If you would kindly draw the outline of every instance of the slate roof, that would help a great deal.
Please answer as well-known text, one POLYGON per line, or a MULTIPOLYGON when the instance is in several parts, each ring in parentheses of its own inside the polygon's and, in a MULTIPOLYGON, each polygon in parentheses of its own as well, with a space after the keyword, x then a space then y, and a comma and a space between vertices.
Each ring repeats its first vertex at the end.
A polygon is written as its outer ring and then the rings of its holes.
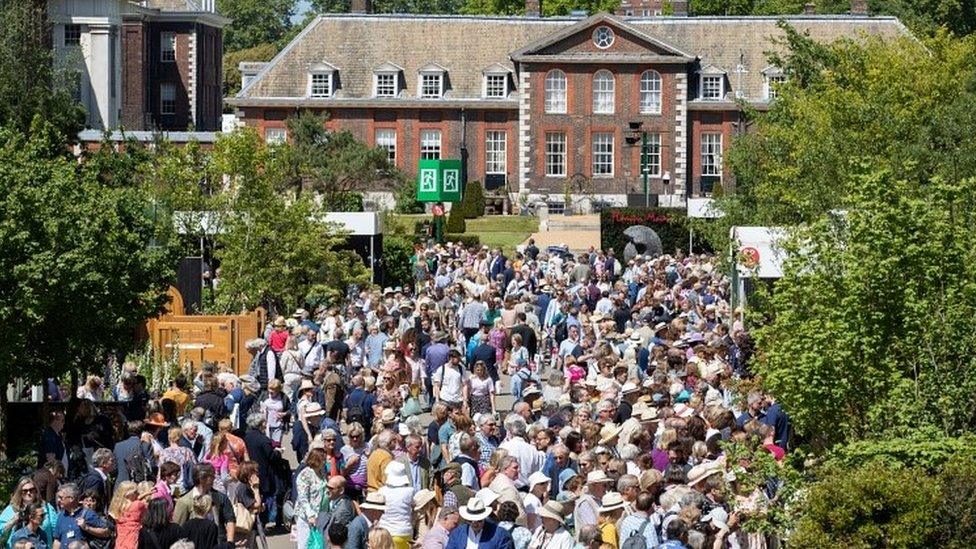
POLYGON ((295 103, 306 94, 308 68, 317 63, 328 63, 338 67, 341 85, 332 102, 372 99, 373 72, 382 65, 391 63, 402 67, 407 92, 400 97, 408 100, 415 99, 418 69, 433 62, 447 68, 450 90, 444 100, 475 100, 481 98, 483 69, 496 64, 514 70, 511 55, 524 59, 527 46, 547 42, 547 37, 564 35, 573 26, 583 27, 603 21, 639 29, 644 35, 690 56, 698 56, 702 65, 710 64, 728 71, 730 89, 741 91, 748 100, 762 101, 763 69, 769 66, 767 53, 777 48, 773 39, 783 35, 776 22, 784 19, 799 30, 809 32, 812 38, 826 42, 863 35, 878 35, 888 38, 910 35, 897 18, 860 16, 719 17, 622 17, 599 13, 584 20, 576 18, 490 17, 427 15, 336 14, 317 17, 258 74, 256 78, 234 98, 228 99, 231 104, 295 103))

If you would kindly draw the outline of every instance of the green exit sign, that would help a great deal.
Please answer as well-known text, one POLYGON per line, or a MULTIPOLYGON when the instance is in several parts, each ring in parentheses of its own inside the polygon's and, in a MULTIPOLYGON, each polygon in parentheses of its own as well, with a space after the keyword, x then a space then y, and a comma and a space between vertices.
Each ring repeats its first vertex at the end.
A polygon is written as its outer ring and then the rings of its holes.
POLYGON ((420 160, 418 168, 417 195, 417 200, 423 202, 460 202, 462 194, 461 181, 461 161, 456 159, 420 160))

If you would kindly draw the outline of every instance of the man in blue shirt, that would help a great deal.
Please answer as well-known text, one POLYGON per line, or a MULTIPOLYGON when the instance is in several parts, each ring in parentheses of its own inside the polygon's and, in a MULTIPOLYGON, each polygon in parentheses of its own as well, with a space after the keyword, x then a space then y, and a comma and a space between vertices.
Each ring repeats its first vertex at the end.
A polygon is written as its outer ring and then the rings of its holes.
POLYGON ((92 511, 80 506, 80 491, 77 484, 69 483, 61 486, 57 494, 58 503, 61 508, 56 524, 54 538, 56 542, 60 542, 61 547, 68 547, 73 541, 90 541, 96 538, 108 538, 111 532, 104 521, 92 511))
POLYGON ((435 331, 432 335, 432 343, 424 350, 423 355, 426 365, 426 371, 425 386, 428 398, 428 408, 433 402, 433 382, 432 377, 434 372, 448 362, 450 348, 447 344, 448 336, 446 332, 442 331, 435 331))

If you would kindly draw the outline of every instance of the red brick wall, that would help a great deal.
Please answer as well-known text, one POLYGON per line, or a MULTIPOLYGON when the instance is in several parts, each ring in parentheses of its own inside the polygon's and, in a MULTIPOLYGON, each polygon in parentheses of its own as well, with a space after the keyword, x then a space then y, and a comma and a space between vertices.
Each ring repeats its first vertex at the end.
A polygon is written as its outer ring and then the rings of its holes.
POLYGON ((147 74, 146 51, 146 31, 145 26, 142 22, 124 23, 122 33, 122 117, 121 124, 128 130, 144 130, 146 123, 147 74))
POLYGON ((617 53, 668 53, 663 49, 648 43, 632 34, 612 25, 608 25, 614 32, 614 40, 609 48, 600 48, 593 42, 593 32, 602 24, 589 29, 574 34, 539 51, 540 54, 559 54, 579 52, 612 54, 617 53))
POLYGON ((722 181, 724 186, 730 184, 730 173, 728 169, 728 153, 734 133, 733 125, 739 118, 738 114, 730 112, 693 111, 688 114, 691 127, 688 149, 689 153, 692 194, 695 195, 699 193, 699 179, 701 172, 701 133, 722 133, 723 169, 722 181))
MULTIPOLYGON (((661 134, 661 172, 674 171, 676 73, 683 68, 677 66, 599 65, 571 65, 559 67, 548 65, 533 66, 530 75, 530 169, 529 190, 560 194, 565 184, 564 178, 549 178, 544 176, 545 133, 549 131, 564 131, 567 135, 567 178, 579 174, 589 179, 592 175, 591 156, 591 134, 597 132, 614 132, 614 176, 610 178, 595 178, 590 181, 591 191, 616 194, 640 191, 643 185, 640 172, 640 146, 627 146, 624 139, 629 134, 628 123, 632 121, 642 121, 644 131, 661 134), (596 70, 609 69, 615 76, 615 111, 613 115, 593 114, 592 101, 592 80, 596 70), (545 114, 545 78, 549 70, 554 68, 562 69, 567 79, 567 114, 545 114), (658 70, 662 80, 662 113, 658 115, 640 114, 640 76, 647 69, 658 70)), ((650 180, 652 192, 664 192, 659 178, 650 180)))
MULTIPOLYGON (((328 109, 329 120, 325 123, 329 130, 349 130, 357 139, 375 147, 375 133, 377 129, 392 129, 396 131, 397 146, 396 157, 396 166, 411 176, 415 174, 420 154, 420 133, 424 130, 441 130, 441 158, 461 158, 462 130, 461 114, 459 110, 405 109, 390 110, 349 108, 345 109, 328 109)), ((518 152, 517 111, 489 111, 472 109, 465 112, 465 141, 468 152, 468 180, 485 181, 485 158, 484 154, 485 132, 489 130, 502 130, 506 132, 506 159, 509 184, 517 185, 518 152)), ((287 116, 293 112, 289 109, 243 108, 243 116, 246 124, 257 129, 262 136, 267 128, 286 128, 287 116)))

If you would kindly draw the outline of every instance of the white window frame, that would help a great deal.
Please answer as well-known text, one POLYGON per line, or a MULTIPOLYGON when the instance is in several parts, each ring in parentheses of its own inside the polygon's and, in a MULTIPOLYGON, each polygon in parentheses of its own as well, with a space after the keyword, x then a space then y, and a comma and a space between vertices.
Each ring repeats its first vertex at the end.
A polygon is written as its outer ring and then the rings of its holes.
POLYGON ((647 137, 647 165, 649 177, 661 177, 662 156, 661 149, 661 134, 657 133, 649 133, 647 137))
POLYGON ((615 110, 615 76, 608 70, 602 69, 594 73, 592 80, 592 109, 594 114, 614 114, 615 110))
POLYGON ((721 132, 703 132, 700 137, 701 141, 700 145, 701 161, 701 175, 704 176, 722 178, 723 164, 723 137, 721 132))
POLYGON ((778 96, 777 86, 788 81, 788 77, 786 75, 779 73, 767 74, 764 78, 764 96, 767 101, 775 100, 778 96))
POLYGON ((654 70, 647 70, 642 73, 640 83, 640 112, 643 114, 661 114, 662 110, 662 79, 660 73, 654 70))
POLYGON ((592 36, 592 42, 600 49, 608 49, 615 43, 615 34, 612 28, 606 25, 601 25, 594 29, 592 36))
POLYGON ((591 173, 593 178, 610 178, 614 176, 614 134, 611 132, 596 132, 591 135, 591 173))
POLYGON ((567 79, 565 74, 562 70, 556 69, 552 69, 546 75, 544 85, 545 112, 552 114, 565 114, 567 111, 567 79))
POLYGON ((160 61, 165 63, 176 62, 177 33, 168 31, 160 32, 160 61), (168 44, 172 48, 167 48, 168 44))
POLYGON ((420 131, 420 159, 442 159, 442 132, 438 129, 425 129, 420 131))
POLYGON ((507 132, 504 130, 487 130, 485 133, 485 174, 507 174, 507 132))
POLYGON ((329 98, 333 96, 333 71, 321 70, 323 71, 310 71, 308 75, 308 82, 307 97, 312 98, 329 98), (325 78, 325 89, 321 87, 323 83, 315 80, 325 78))
POLYGON ((725 79, 723 74, 702 74, 700 77, 700 99, 708 101, 719 101, 725 98, 725 79))
POLYGON ((502 99, 508 96, 508 73, 485 73, 484 78, 483 98, 491 99, 502 99), (500 78, 500 84, 498 81, 500 78))
POLYGON ((265 143, 269 145, 280 145, 287 142, 287 128, 265 128, 264 133, 265 143))
POLYGON ((388 160, 392 165, 396 165, 397 149, 397 133, 395 129, 387 128, 376 128, 374 136, 375 147, 386 149, 388 160))
POLYGON ((565 178, 567 173, 567 136, 566 132, 546 132, 544 137, 545 141, 544 164, 545 162, 545 176, 550 177, 565 178))
POLYGON ((160 115, 176 115, 176 85, 173 83, 161 83, 159 89, 160 115), (166 90, 170 90, 172 93, 166 93, 166 90), (169 110, 166 108, 168 103, 170 106, 169 110), (169 100, 165 97, 169 95, 169 100))
POLYGON ((63 45, 66 47, 73 47, 80 46, 81 37, 83 33, 81 24, 71 24, 69 23, 64 25, 63 30, 63 45), (69 42, 69 28, 73 31, 77 30, 77 36, 74 36, 74 32, 70 33, 73 41, 69 42))
MULTIPOLYGON (((373 93, 374 97, 396 97, 399 93, 399 77, 398 73, 390 71, 374 72, 373 85, 373 93), (392 78, 392 93, 380 93, 381 89, 380 82, 381 77, 384 78, 392 78)), ((387 89, 385 82, 382 89, 387 89)))
POLYGON ((425 99, 439 99, 443 97, 444 89, 444 73, 439 71, 426 71, 420 73, 418 77, 418 97, 425 99), (436 93, 428 93, 424 80, 429 78, 431 79, 436 78, 437 80, 437 88, 436 93))

